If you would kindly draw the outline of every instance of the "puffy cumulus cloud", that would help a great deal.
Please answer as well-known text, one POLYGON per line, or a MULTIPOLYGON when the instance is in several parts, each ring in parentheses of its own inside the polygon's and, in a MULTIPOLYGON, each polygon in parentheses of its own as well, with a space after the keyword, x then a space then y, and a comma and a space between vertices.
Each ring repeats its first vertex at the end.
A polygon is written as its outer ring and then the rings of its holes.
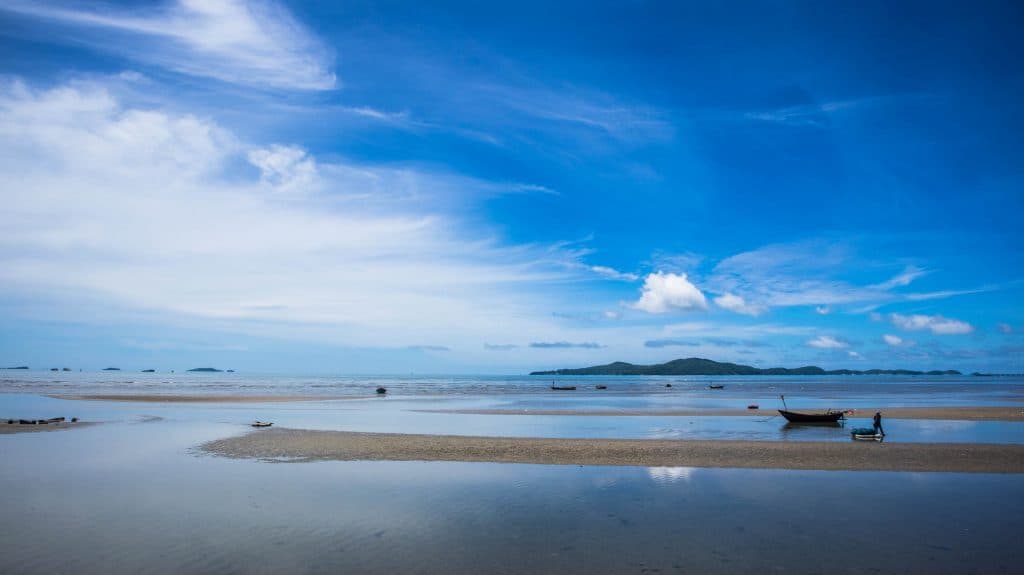
POLYGON ((683 311, 706 310, 707 306, 706 298, 700 290, 688 280, 686 274, 665 273, 661 271, 647 275, 643 286, 640 299, 631 306, 637 309, 651 313, 664 313, 672 311, 683 311))
POLYGON ((883 334, 882 338, 884 342, 891 346, 899 346, 904 343, 903 339, 897 336, 888 334, 883 334))
POLYGON ((999 323, 998 328, 1001 332, 1005 334, 1009 334, 1013 333, 1013 329, 1009 324, 1005 323, 999 323))
POLYGON ((305 150, 296 146, 273 145, 267 148, 252 149, 248 154, 248 161, 260 170, 261 181, 277 190, 289 192, 298 190, 309 191, 313 190, 317 187, 318 173, 315 160, 307 154, 305 150))
POLYGON ((889 317, 894 326, 910 331, 928 330, 937 335, 953 335, 970 333, 974 331, 974 327, 968 323, 959 320, 947 318, 940 315, 931 316, 918 314, 912 315, 903 315, 896 313, 891 313, 889 317))
POLYGON ((318 163, 298 147, 252 145, 205 117, 127 106, 95 80, 39 90, 17 82, 0 82, 0 184, 4 217, 0 219, 0 295, 4 301, 32 301, 20 313, 41 319, 87 320, 101 314, 106 318, 140 318, 157 324, 306 339, 343 345, 388 347, 439 341, 459 350, 478 349, 481 341, 505 340, 511 333, 548 333, 557 338, 589 341, 592 336, 561 328, 536 309, 563 305, 549 285, 582 275, 559 262, 576 257, 551 246, 497 244, 490 230, 470 225, 431 203, 409 201, 403 185, 424 197, 443 187, 468 198, 477 187, 470 182, 423 170, 406 169, 399 174, 375 166, 338 162, 318 163), (301 194, 316 169, 324 193, 301 194), (237 168, 249 159, 262 170, 262 179, 237 168), (297 194, 276 194, 273 185, 293 186, 297 194))
POLYGON ((179 0, 154 8, 119 9, 108 5, 89 7, 75 5, 60 7, 41 1, 12 0, 0 6, 2 10, 68 26, 61 38, 180 73, 261 88, 308 90, 325 90, 335 88, 336 82, 329 50, 279 2, 271 0, 179 0))
POLYGON ((823 349, 840 349, 848 347, 849 345, 831 336, 825 335, 821 335, 816 338, 806 341, 807 346, 823 349))
POLYGON ((741 314, 755 316, 759 315, 765 311, 763 307, 749 304, 741 297, 736 295, 727 293, 715 298, 713 301, 719 307, 741 314))

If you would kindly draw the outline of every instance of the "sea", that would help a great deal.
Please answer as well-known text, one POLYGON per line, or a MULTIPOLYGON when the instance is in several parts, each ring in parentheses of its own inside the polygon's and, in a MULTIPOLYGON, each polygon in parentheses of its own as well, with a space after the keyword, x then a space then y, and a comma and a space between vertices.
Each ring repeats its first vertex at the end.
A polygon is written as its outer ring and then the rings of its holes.
MULTIPOLYGON (((312 429, 537 437, 736 439, 775 441, 849 441, 848 429, 813 426, 794 429, 769 411, 778 408, 880 408, 918 406, 1024 406, 1024 378, 927 376, 739 377, 348 376, 215 373, 42 372, 0 370, 0 417, 76 417, 101 424, 66 431, 0 435, 0 571, 7 573, 561 573, 1018 573, 1024 554, 1018 540, 1024 526, 1024 478, 1016 474, 883 472, 508 464, 443 462, 325 461, 295 463, 214 457, 196 449, 205 441, 250 432, 253 419, 271 420, 278 426, 312 429), (217 395, 212 403, 81 401, 61 397, 92 395, 217 395), (625 415, 643 410, 740 409, 753 402, 768 410, 764 417, 625 415), (242 402, 231 399, 254 395, 309 398, 303 401, 242 402), (533 412, 619 412, 623 415, 538 415, 533 412), (577 391, 551 391, 551 381, 577 391)), ((886 420, 887 442, 1023 442, 1021 422, 886 420)), ((872 413, 852 413, 851 425, 869 421, 872 413)))

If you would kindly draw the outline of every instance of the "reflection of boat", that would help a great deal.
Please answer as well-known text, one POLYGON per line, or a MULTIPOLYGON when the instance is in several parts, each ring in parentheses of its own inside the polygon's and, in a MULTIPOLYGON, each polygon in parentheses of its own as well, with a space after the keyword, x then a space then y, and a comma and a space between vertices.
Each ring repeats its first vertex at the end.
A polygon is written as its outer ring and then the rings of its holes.
POLYGON ((709 389, 724 389, 724 385, 722 384, 711 384, 710 386, 709 384, 709 389))
POLYGON ((856 428, 851 431, 851 438, 855 440, 882 441, 883 436, 879 434, 872 428, 856 428))
POLYGON ((836 423, 840 420, 845 418, 845 412, 839 411, 829 410, 823 413, 802 413, 783 410, 778 410, 780 414, 790 422, 795 423, 836 423))
POLYGON ((550 390, 563 391, 572 391, 576 390, 576 386, 558 386, 552 385, 550 390))

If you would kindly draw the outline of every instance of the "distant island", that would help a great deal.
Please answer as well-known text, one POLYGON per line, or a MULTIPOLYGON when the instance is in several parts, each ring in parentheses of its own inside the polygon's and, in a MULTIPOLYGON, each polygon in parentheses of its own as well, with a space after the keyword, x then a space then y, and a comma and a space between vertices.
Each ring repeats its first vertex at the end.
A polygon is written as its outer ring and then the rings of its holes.
POLYGON ((844 369, 828 370, 815 366, 807 366, 796 368, 783 368, 779 367, 763 369, 745 365, 721 362, 700 358, 675 359, 665 363, 653 365, 639 365, 623 362, 616 362, 604 365, 573 369, 562 369, 530 372, 530 375, 624 375, 628 376, 645 375, 813 375, 963 375, 955 370, 937 371, 893 370, 873 369, 864 371, 844 369))
POLYGON ((104 368, 103 371, 120 371, 120 368, 114 367, 107 367, 109 368, 104 368))
POLYGON ((26 370, 31 369, 27 366, 18 366, 14 367, 9 367, 3 369, 14 370, 26 370))
POLYGON ((155 370, 153 369, 146 369, 141 371, 143 373, 155 373, 155 370))
POLYGON ((222 370, 210 367, 202 367, 200 368, 195 368, 187 370, 189 372, 221 372, 222 370))

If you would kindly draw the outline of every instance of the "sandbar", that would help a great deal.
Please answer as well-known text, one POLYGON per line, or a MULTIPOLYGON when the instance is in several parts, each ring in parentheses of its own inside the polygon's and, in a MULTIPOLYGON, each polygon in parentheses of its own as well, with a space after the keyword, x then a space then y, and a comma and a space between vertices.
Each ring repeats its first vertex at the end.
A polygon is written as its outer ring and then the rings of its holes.
POLYGON ((107 401, 165 403, 253 403, 276 402, 325 401, 365 399, 374 396, 322 396, 300 395, 188 395, 166 394, 89 394, 87 395, 50 395, 49 397, 68 400, 107 401))
POLYGON ((576 465, 738 468, 937 472, 1024 473, 1024 445, 966 444, 926 444, 859 442, 805 442, 578 439, 522 438, 368 433, 274 428, 208 442, 198 447, 203 452, 233 458, 251 458, 290 462, 333 460, 446 461, 576 465))
MULTIPOLYGON (((688 408, 667 410, 663 409, 595 410, 537 409, 498 409, 414 410, 423 412, 486 415, 537 415, 560 416, 712 416, 781 417, 776 409, 727 409, 713 408, 709 409, 688 408)), ((1016 407, 865 407, 854 409, 848 417, 852 419, 861 418, 868 419, 877 411, 882 412, 884 418, 899 419, 939 420, 1004 421, 1024 421, 1024 408, 1016 407)), ((804 409, 792 408, 793 411, 814 412, 822 409, 804 409)))

